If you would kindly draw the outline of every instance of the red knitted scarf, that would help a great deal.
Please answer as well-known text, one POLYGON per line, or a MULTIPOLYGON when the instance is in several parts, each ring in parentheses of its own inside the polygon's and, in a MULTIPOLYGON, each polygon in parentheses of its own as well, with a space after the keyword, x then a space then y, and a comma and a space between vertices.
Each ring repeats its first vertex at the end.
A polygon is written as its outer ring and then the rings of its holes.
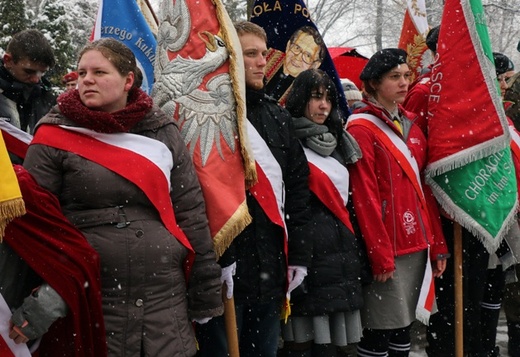
POLYGON ((60 110, 63 115, 81 126, 102 133, 108 133, 127 132, 136 124, 144 118, 145 114, 149 112, 153 103, 151 98, 145 92, 137 88, 133 88, 128 95, 128 101, 126 107, 118 111, 112 113, 93 110, 86 107, 81 101, 78 90, 64 92, 59 96, 57 101, 60 110))

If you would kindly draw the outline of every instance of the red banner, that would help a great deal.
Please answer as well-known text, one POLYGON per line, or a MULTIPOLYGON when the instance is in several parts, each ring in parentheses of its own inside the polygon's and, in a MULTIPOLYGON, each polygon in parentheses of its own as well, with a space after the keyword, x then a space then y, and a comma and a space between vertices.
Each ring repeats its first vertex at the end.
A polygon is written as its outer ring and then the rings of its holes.
POLYGON ((245 200, 246 182, 251 183, 256 179, 254 162, 249 156, 244 144, 245 132, 245 81, 239 68, 243 67, 242 56, 239 41, 231 21, 220 1, 204 0, 166 0, 161 3, 161 14, 155 65, 155 82, 152 96, 157 104, 178 123, 185 142, 188 147, 197 171, 205 199, 208 218, 216 252, 219 256, 229 245, 234 237, 251 221, 245 200))

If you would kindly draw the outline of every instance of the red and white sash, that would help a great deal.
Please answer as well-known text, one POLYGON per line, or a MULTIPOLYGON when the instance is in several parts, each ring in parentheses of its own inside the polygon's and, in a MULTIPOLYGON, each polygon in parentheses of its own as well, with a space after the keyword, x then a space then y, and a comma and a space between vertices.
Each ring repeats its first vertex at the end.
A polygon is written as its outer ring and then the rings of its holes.
MULTIPOLYGON (((254 126, 247 119, 247 130, 251 148, 255 162, 257 175, 258 179, 256 184, 249 188, 249 191, 271 222, 281 227, 284 233, 284 249, 286 260, 286 267, 288 263, 288 234, 285 223, 284 216, 284 201, 285 193, 283 177, 281 168, 267 145, 254 126)), ((281 314, 282 318, 286 320, 290 313, 290 306, 288 298, 286 298, 281 314)), ((288 287, 288 279, 285 286, 286 292, 288 287)))
POLYGON ((25 132, 11 124, 2 118, 0 118, 0 131, 1 131, 8 151, 23 159, 24 159, 29 145, 32 139, 32 135, 25 132))
POLYGON ((249 190, 269 219, 275 224, 283 228, 285 237, 284 249, 287 256, 287 232, 284 217, 284 198, 285 192, 282 172, 280 166, 262 137, 248 120, 247 123, 247 129, 253 155, 255 159, 258 178, 258 182, 253 186, 249 190))
POLYGON ((304 151, 308 162, 310 171, 309 180, 309 188, 328 209, 348 228, 353 232, 353 228, 350 220, 350 216, 346 207, 348 202, 349 194, 349 173, 346 167, 332 157, 323 157, 312 150, 304 147, 304 151))
POLYGON ((405 142, 387 125, 379 118, 373 115, 367 114, 354 114, 349 117, 347 127, 355 125, 361 125, 371 130, 383 143, 396 160, 406 174, 415 189, 424 209, 427 209, 427 207, 421 183, 420 172, 417 162, 411 153, 405 142))
POLYGON ((519 134, 511 123, 509 123, 509 129, 511 136, 511 149, 513 153, 516 157, 520 159, 520 136, 519 134))
MULTIPOLYGON (((360 125, 372 131, 394 157, 409 179, 413 186, 424 210, 428 212, 427 206, 420 178, 420 172, 416 161, 406 144, 394 131, 379 118, 373 115, 367 114, 353 114, 348 119, 347 128, 356 125, 360 125)), ((416 318, 420 321, 428 325, 429 317, 434 309, 435 297, 435 292, 433 274, 429 251, 428 247, 426 268, 416 309, 416 318)))
POLYGON ((37 132, 31 144, 42 144, 74 153, 88 160, 95 162, 116 173, 133 183, 142 190, 157 210, 165 227, 191 252, 194 252, 185 234, 177 225, 170 196, 170 172, 174 165, 171 154, 166 146, 160 141, 139 135, 127 133, 104 134, 83 128, 49 125, 41 125, 37 132))
MULTIPOLYGON (((509 121, 508 126, 511 137, 510 146, 513 157, 516 157, 516 162, 520 162, 520 136, 513 123, 509 121)), ((520 187, 520 172, 516 171, 517 181, 517 186, 520 187)))

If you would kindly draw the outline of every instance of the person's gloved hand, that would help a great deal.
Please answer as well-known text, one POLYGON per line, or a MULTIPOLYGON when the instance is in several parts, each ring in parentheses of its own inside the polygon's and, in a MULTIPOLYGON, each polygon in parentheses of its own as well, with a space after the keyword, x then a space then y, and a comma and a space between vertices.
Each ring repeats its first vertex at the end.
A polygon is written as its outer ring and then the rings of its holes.
POLYGON ((9 322, 9 337, 14 340, 15 343, 18 344, 22 343, 26 343, 30 340, 29 339, 22 331, 22 329, 28 326, 28 324, 27 320, 24 321, 21 326, 15 326, 11 319, 9 322))
POLYGON ((68 309, 66 304, 59 294, 46 283, 39 287, 33 290, 31 294, 25 298, 23 304, 13 312, 11 319, 13 326, 11 333, 20 340, 28 339, 33 340, 42 336, 47 332, 49 328, 58 318, 66 316, 68 309))
POLYGON ((288 295, 303 282, 304 279, 307 275, 307 267, 303 266, 289 266, 288 269, 288 278, 289 284, 287 293, 288 295))
POLYGON ((211 320, 213 318, 211 317, 205 317, 207 318, 191 319, 198 324, 205 324, 211 320))
POLYGON ((222 268, 221 278, 221 282, 226 284, 227 288, 226 298, 230 300, 233 296, 233 290, 234 286, 233 277, 235 275, 236 271, 236 262, 235 262, 230 265, 226 267, 222 268))

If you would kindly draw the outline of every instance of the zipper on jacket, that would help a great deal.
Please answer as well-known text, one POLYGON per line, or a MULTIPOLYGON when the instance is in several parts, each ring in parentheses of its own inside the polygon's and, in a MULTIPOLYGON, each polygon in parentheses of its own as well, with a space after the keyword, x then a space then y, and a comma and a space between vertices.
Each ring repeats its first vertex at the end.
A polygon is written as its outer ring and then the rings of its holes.
POLYGON ((383 200, 381 205, 382 209, 382 221, 384 222, 386 214, 386 209, 387 201, 385 200, 383 200))

